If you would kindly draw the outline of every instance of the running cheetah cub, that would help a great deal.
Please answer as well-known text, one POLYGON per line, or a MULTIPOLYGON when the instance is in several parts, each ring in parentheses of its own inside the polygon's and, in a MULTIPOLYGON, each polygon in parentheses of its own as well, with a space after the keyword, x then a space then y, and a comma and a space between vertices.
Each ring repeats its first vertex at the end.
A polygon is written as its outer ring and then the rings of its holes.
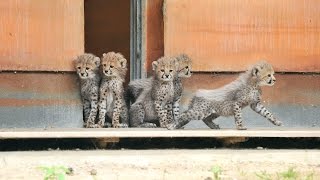
POLYGON ((81 92, 81 96, 83 105, 84 115, 84 126, 88 128, 92 128, 95 127, 95 120, 97 115, 98 107, 98 98, 100 78, 99 72, 100 58, 95 56, 92 54, 84 54, 79 56, 78 56, 76 60, 75 61, 75 67, 80 80, 81 92))
POLYGON ((207 126, 213 129, 217 129, 220 127, 211 121, 220 116, 234 116, 237 129, 241 130, 245 130, 246 128, 242 123, 241 109, 249 105, 253 110, 269 120, 273 125, 281 126, 282 122, 276 119, 261 103, 261 86, 273 86, 276 80, 274 76, 274 71, 271 65, 264 61, 256 64, 246 72, 242 74, 234 81, 229 84, 217 89, 211 90, 198 90, 192 100, 188 110, 181 114, 178 122, 169 125, 167 129, 175 129, 180 128, 192 120, 203 120, 207 126))
POLYGON ((173 80, 176 75, 177 64, 175 58, 163 57, 153 62, 152 65, 155 76, 151 79, 152 85, 143 90, 137 99, 132 105, 130 109, 130 122, 131 126, 136 127, 157 127, 157 123, 162 127, 167 127, 168 124, 173 122, 173 118, 172 109, 168 109, 168 105, 173 103, 174 93, 174 89, 173 80))
POLYGON ((128 127, 128 110, 124 98, 124 91, 123 84, 125 80, 125 77, 127 69, 127 60, 120 53, 110 52, 108 54, 104 53, 101 62, 101 67, 102 73, 101 71, 102 78, 100 86, 100 90, 99 113, 99 119, 98 124, 100 127, 104 127, 106 118, 107 120, 112 122, 112 127, 118 128, 121 127, 128 127))
MULTIPOLYGON (((191 69, 192 61, 188 55, 184 54, 181 54, 177 56, 176 57, 178 67, 177 74, 175 77, 173 82, 174 86, 174 98, 173 103, 169 109, 173 109, 173 111, 174 119, 177 120, 179 115, 179 106, 182 93, 183 89, 181 78, 187 78, 191 76, 191 69)), ((136 100, 142 92, 146 89, 150 89, 152 85, 152 81, 153 79, 151 76, 150 78, 140 79, 133 81, 130 82, 128 86, 127 97, 133 102, 137 101, 136 100)))

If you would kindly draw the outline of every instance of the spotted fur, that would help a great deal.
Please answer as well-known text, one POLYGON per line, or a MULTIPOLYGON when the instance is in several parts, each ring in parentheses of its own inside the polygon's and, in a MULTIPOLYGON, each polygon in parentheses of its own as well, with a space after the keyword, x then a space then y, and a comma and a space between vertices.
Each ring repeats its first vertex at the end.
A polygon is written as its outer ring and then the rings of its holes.
POLYGON ((198 90, 192 100, 188 110, 181 114, 178 122, 169 125, 167 129, 175 129, 180 128, 192 120, 203 120, 209 127, 215 129, 220 127, 211 121, 220 116, 234 116, 237 129, 244 130, 247 128, 243 125, 243 120, 241 110, 248 105, 256 112, 269 120, 272 124, 279 126, 283 124, 278 120, 261 104, 261 86, 273 86, 276 80, 274 76, 274 71, 271 65, 264 61, 256 64, 247 71, 239 76, 237 79, 229 84, 217 89, 211 90, 198 90))
POLYGON ((124 89, 123 84, 125 80, 125 76, 127 71, 127 60, 120 53, 110 52, 108 53, 104 53, 101 62, 101 74, 102 78, 100 88, 99 114, 99 118, 98 125, 103 128, 106 125, 105 120, 112 122, 112 127, 118 128, 121 127, 128 127, 128 110, 125 102, 124 95, 124 89))
POLYGON ((174 93, 174 88, 173 81, 176 75, 177 67, 176 59, 168 57, 163 57, 152 63, 154 72, 154 76, 149 80, 153 83, 151 86, 146 86, 144 90, 140 94, 136 100, 131 106, 130 111, 130 124, 134 127, 156 127, 158 123, 162 127, 166 127, 168 124, 173 122, 172 106, 169 105, 173 103, 174 93))
POLYGON ((75 61, 75 66, 78 77, 79 75, 81 90, 81 96, 83 105, 84 117, 84 126, 88 128, 91 128, 95 127, 95 120, 97 115, 98 107, 99 91, 100 76, 99 73, 100 58, 92 54, 85 54, 78 56, 75 61))
MULTIPOLYGON (((173 115, 175 120, 177 120, 179 116, 179 109, 180 101, 183 89, 182 81, 181 78, 187 78, 191 76, 191 70, 192 62, 189 56, 185 54, 181 54, 177 56, 176 55, 177 65, 178 65, 177 74, 175 77, 173 82, 174 86, 174 97, 173 104, 169 105, 168 109, 173 109, 173 115)), ((151 88, 153 78, 151 77, 147 78, 135 80, 130 82, 128 86, 127 96, 130 100, 131 102, 135 102, 136 100, 142 92, 143 91, 151 88)))

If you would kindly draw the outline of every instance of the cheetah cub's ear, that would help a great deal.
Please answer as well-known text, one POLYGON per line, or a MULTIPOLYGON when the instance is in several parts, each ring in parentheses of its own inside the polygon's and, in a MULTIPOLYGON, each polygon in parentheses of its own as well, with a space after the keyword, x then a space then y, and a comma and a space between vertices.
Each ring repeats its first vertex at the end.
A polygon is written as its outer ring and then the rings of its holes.
POLYGON ((94 59, 94 63, 95 63, 97 67, 100 66, 100 58, 99 57, 95 57, 94 59))
POLYGON ((157 61, 153 61, 152 64, 152 70, 154 70, 155 71, 158 65, 158 62, 157 61))
POLYGON ((127 60, 124 58, 122 56, 119 60, 121 67, 122 68, 126 68, 127 64, 127 60))
POLYGON ((256 77, 257 77, 261 70, 261 67, 258 65, 257 65, 253 67, 252 70, 252 75, 256 77))
POLYGON ((175 69, 178 73, 179 69, 180 71, 179 67, 180 65, 178 60, 175 56, 174 61, 175 69))

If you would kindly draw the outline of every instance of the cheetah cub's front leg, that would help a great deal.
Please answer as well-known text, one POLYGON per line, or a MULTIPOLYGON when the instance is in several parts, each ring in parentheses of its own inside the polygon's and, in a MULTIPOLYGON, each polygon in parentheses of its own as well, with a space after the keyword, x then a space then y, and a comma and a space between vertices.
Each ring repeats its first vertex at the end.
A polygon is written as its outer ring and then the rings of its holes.
POLYGON ((107 94, 109 93, 108 91, 101 88, 100 91, 100 99, 98 108, 99 110, 99 119, 98 123, 97 123, 100 128, 103 128, 105 126, 105 122, 107 109, 107 94))
POLYGON ((264 117, 268 120, 275 125, 280 126, 282 126, 282 122, 276 119, 271 112, 270 112, 259 102, 255 103, 254 103, 250 105, 251 109, 255 111, 257 113, 264 117))
POLYGON ((95 128, 97 127, 95 123, 96 118, 98 111, 98 95, 95 93, 93 93, 91 98, 91 105, 90 103, 91 108, 86 125, 87 128, 95 128))
POLYGON ((123 101, 122 93, 119 93, 123 91, 116 92, 118 91, 116 91, 114 92, 115 98, 114 106, 113 110, 112 121, 112 126, 115 128, 127 128, 128 126, 128 119, 127 115, 128 113, 127 108, 123 108, 125 105, 123 101), (123 123, 120 123, 120 120, 121 112, 126 116, 121 116, 123 117, 122 119, 123 123))

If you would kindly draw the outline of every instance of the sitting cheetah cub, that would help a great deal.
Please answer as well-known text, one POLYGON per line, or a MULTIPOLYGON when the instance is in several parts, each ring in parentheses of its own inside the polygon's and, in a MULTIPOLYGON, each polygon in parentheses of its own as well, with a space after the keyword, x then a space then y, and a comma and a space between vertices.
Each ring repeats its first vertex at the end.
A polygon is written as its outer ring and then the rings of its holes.
POLYGON ((78 56, 76 60, 75 61, 75 67, 80 80, 81 92, 84 114, 84 126, 88 128, 93 128, 95 125, 95 120, 97 115, 98 105, 98 93, 99 89, 100 77, 99 72, 100 58, 95 56, 92 54, 85 54, 78 56))
POLYGON ((213 129, 217 129, 220 127, 211 121, 220 116, 234 116, 237 129, 241 130, 245 130, 246 128, 242 123, 241 109, 249 105, 256 112, 266 118, 275 125, 279 126, 283 123, 276 119, 261 103, 261 86, 273 86, 276 80, 274 76, 274 71, 271 65, 266 62, 259 62, 247 71, 239 76, 237 79, 229 84, 217 89, 211 90, 198 90, 192 100, 188 110, 186 112, 182 113, 178 121, 169 125, 167 129, 176 129, 181 127, 195 119, 204 121, 206 125, 213 129))
POLYGON ((105 126, 105 119, 112 119, 112 127, 118 128, 121 127, 128 127, 128 110, 124 98, 124 91, 123 84, 125 80, 125 77, 127 69, 126 65, 127 61, 120 53, 111 52, 107 53, 104 53, 101 61, 102 77, 100 88, 99 114, 99 119, 98 124, 101 128, 105 126), (120 118, 121 120, 122 123, 120 123, 120 118))
POLYGON ((174 95, 173 108, 173 112, 174 120, 177 121, 179 117, 180 107, 180 101, 182 94, 183 90, 183 86, 181 78, 187 78, 191 77, 191 69, 192 61, 189 56, 186 55, 186 54, 182 54, 178 56, 177 55, 178 69, 178 75, 174 80, 174 95))
POLYGON ((152 65, 155 74, 153 78, 151 79, 152 85, 143 90, 135 102, 131 105, 130 112, 130 122, 131 126, 136 127, 156 127, 156 124, 160 124, 160 127, 166 127, 168 124, 173 122, 172 109, 168 109, 168 104, 173 104, 174 93, 174 89, 173 80, 176 75, 177 64, 175 58, 163 57, 153 62, 152 65))
MULTIPOLYGON (((175 77, 173 82, 174 86, 174 91, 173 110, 174 119, 177 120, 177 119, 179 115, 179 109, 180 99, 182 94, 183 88, 181 78, 187 78, 191 76, 191 68, 192 62, 188 55, 184 54, 181 54, 176 57, 178 67, 177 76, 175 77)), ((135 80, 130 82, 128 86, 127 97, 133 102, 137 101, 136 100, 142 92, 143 91, 151 88, 153 78, 152 77, 148 78, 135 80)), ((173 109, 170 106, 169 109, 173 109)))

